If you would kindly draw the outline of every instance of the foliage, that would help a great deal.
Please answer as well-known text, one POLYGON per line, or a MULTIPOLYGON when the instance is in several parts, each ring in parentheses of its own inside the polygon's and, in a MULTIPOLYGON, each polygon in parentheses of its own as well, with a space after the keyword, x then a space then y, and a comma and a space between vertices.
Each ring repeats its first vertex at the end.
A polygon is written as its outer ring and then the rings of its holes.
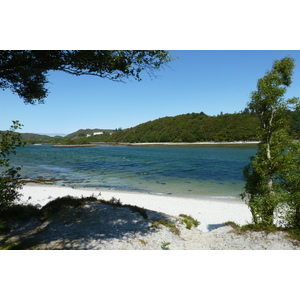
POLYGON ((49 216, 57 213, 62 210, 66 209, 75 208, 84 205, 89 202, 96 201, 97 201, 97 198, 93 196, 89 197, 85 197, 79 198, 67 195, 69 196, 59 197, 49 202, 44 206, 43 206, 41 210, 44 216, 49 216))
POLYGON ((173 60, 167 51, 155 50, 144 51, 130 50, 77 50, 73 51, 69 50, 15 50, 9 51, 3 49, 0 53, 0 89, 9 89, 20 96, 26 103, 42 103, 49 92, 45 86, 48 82, 47 77, 50 71, 62 71, 76 76, 85 75, 89 75, 121 82, 125 78, 133 78, 139 81, 141 80, 140 73, 145 70, 150 76, 154 76, 154 72, 162 67, 162 65, 173 60))
POLYGON ((292 228, 296 228, 300 229, 300 141, 292 145, 289 151, 286 155, 286 167, 280 175, 280 179, 282 187, 285 192, 282 196, 279 209, 279 214, 284 221, 286 226, 288 226, 292 228))
POLYGON ((9 130, 7 131, 0 132, 0 166, 3 166, 8 167, 9 165, 9 160, 8 156, 11 154, 15 154, 15 148, 23 145, 22 139, 20 134, 15 132, 16 130, 20 129, 23 125, 18 122, 20 121, 13 121, 13 124, 9 130))
POLYGON ((31 204, 15 204, 10 206, 4 211, 0 211, 0 218, 3 220, 13 219, 22 221, 27 220, 28 220, 33 217, 37 217, 41 216, 41 211, 35 206, 31 204))
POLYGON ((15 201, 20 198, 21 194, 19 193, 19 189, 21 189, 23 185, 23 184, 20 179, 22 179, 21 178, 18 172, 19 172, 20 168, 9 168, 1 173, 0 182, 0 211, 5 209, 9 206, 15 201))
MULTIPOLYGON (((213 141, 217 142, 228 141, 256 141, 260 139, 259 132, 259 119, 257 115, 250 113, 246 109, 240 113, 226 114, 221 114, 217 116, 209 116, 202 113, 194 113, 162 118, 144 123, 128 129, 117 129, 113 130, 97 129, 81 129, 64 137, 57 136, 53 137, 44 135, 26 134, 21 133, 22 140, 28 144, 42 143, 72 145, 88 144, 98 142, 110 143, 123 142, 162 142, 162 140, 169 142, 200 142, 213 141), (92 135, 95 132, 99 132, 102 131, 103 135, 92 135), (88 138, 87 134, 91 134, 88 138)), ((292 111, 288 110, 286 117, 286 121, 289 127, 289 133, 294 139, 300 137, 300 111, 292 111)))
POLYGON ((287 88, 292 82, 292 77, 294 65, 294 59, 288 57, 281 60, 274 61, 272 70, 267 72, 265 76, 258 80, 257 87, 257 91, 253 92, 248 106, 251 112, 255 113, 259 117, 260 121, 259 135, 261 141, 259 145, 257 154, 250 159, 250 164, 244 168, 245 187, 245 191, 242 195, 243 198, 247 198, 247 202, 252 214, 254 224, 272 225, 274 220, 274 211, 286 196, 280 177, 283 172, 288 173, 293 169, 289 163, 290 151, 292 144, 289 125, 287 121, 288 111, 292 106, 297 108, 299 102, 298 98, 294 98, 286 100, 283 97, 287 88))
POLYGON ((184 214, 181 214, 178 216, 182 218, 182 222, 186 224, 186 228, 189 229, 190 229, 194 226, 197 227, 200 223, 199 221, 188 215, 184 214))
POLYGON ((22 195, 17 191, 22 188, 23 184, 21 183, 20 178, 19 172, 20 168, 10 167, 9 159, 9 155, 15 154, 15 148, 23 145, 20 134, 14 132, 22 126, 18 121, 14 121, 12 126, 11 126, 10 130, 0 133, 0 166, 7 168, 0 173, 0 211, 5 209, 22 195))
POLYGON ((166 226, 170 231, 171 232, 178 235, 180 234, 180 230, 176 227, 176 225, 170 222, 165 220, 162 218, 159 219, 154 221, 152 225, 154 227, 160 227, 160 225, 166 226))
POLYGON ((172 243, 164 241, 161 243, 161 246, 162 250, 170 250, 168 246, 172 243))
POLYGON ((283 231, 284 229, 280 227, 278 227, 274 225, 257 224, 253 224, 239 225, 234 222, 230 221, 223 223, 223 225, 227 225, 232 227, 237 232, 241 234, 250 231, 254 231, 258 232, 262 231, 266 233, 273 233, 279 231, 283 231))
MULTIPOLYGON (((257 140, 257 128, 259 124, 257 116, 243 113, 227 114, 216 116, 208 116, 202 112, 200 113, 195 113, 179 115, 174 117, 166 117, 144 123, 128 129, 120 130, 115 130, 111 135, 109 131, 101 135, 97 135, 85 138, 85 143, 104 142, 123 142, 127 143, 148 142, 198 142, 211 141, 220 142, 224 141, 257 140)), ((82 139, 78 137, 69 142, 75 144, 82 139)))

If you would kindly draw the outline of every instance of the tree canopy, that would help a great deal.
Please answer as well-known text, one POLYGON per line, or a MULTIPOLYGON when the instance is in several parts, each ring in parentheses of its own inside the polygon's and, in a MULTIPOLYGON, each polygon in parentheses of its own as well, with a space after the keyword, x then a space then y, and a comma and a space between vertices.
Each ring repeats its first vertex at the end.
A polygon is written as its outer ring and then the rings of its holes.
POLYGON ((8 89, 17 94, 27 103, 33 104, 38 103, 42 103, 47 96, 48 92, 46 85, 48 81, 47 77, 50 71, 62 71, 75 76, 86 75, 96 76, 101 78, 105 78, 116 81, 122 81, 126 78, 132 78, 139 81, 141 80, 140 73, 145 70, 150 76, 155 76, 155 71, 161 68, 163 64, 170 62, 172 59, 168 51, 158 50, 141 51, 137 50, 39 50, 2 50, 0 53, 0 89, 8 89))
POLYGON ((291 174, 297 163, 291 163, 295 157, 290 150, 294 147, 291 134, 291 130, 288 123, 288 109, 299 107, 299 99, 295 97, 290 99, 284 99, 284 95, 287 87, 291 86, 293 71, 295 64, 293 58, 287 57, 280 60, 275 60, 271 71, 266 72, 265 76, 259 79, 257 85, 257 91, 252 93, 251 100, 248 105, 250 110, 258 116, 260 120, 259 136, 261 140, 257 154, 251 158, 250 164, 245 168, 244 175, 246 181, 244 198, 246 194, 249 198, 248 203, 255 223, 273 224, 274 218, 274 213, 280 203, 286 198, 287 190, 283 185, 283 174, 291 174))

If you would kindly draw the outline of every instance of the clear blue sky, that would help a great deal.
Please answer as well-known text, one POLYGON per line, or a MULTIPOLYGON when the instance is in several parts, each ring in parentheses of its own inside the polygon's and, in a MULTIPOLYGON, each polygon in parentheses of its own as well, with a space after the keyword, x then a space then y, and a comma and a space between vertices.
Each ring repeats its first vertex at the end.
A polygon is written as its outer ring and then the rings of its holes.
POLYGON ((171 55, 177 59, 156 74, 160 77, 156 79, 150 79, 146 73, 142 75, 143 80, 139 82, 132 80, 125 83, 114 82, 104 79, 87 76, 76 77, 60 72, 54 72, 49 75, 49 96, 45 99, 45 104, 34 105, 27 105, 17 96, 8 91, 0 91, 1 120, 0 129, 8 129, 12 120, 19 120, 24 126, 22 132, 43 133, 62 133, 67 134, 82 128, 101 128, 105 129, 126 128, 132 127, 144 122, 162 117, 202 111, 209 115, 216 115, 220 113, 233 113, 244 109, 252 91, 256 89, 257 80, 264 75, 267 70, 271 69, 274 60, 289 56, 295 58, 296 62, 293 85, 288 90, 287 97, 300 96, 300 51, 289 51, 261 50, 257 51, 223 50, 210 51, 198 50, 183 50, 181 51, 170 51, 171 55))

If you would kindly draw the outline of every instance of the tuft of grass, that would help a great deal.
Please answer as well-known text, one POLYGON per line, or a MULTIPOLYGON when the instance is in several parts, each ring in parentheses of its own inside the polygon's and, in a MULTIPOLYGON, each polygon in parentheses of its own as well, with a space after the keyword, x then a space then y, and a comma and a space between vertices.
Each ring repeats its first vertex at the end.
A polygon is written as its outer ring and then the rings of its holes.
POLYGON ((161 225, 168 227, 169 230, 173 233, 178 235, 180 234, 180 230, 176 227, 176 225, 161 218, 157 220, 151 225, 154 227, 160 228, 160 224, 161 225))
POLYGON ((120 200, 121 199, 118 199, 114 197, 112 197, 111 200, 107 201, 103 200, 101 201, 118 207, 122 207, 123 205, 120 200))
POLYGON ((226 221, 228 222, 224 222, 223 225, 225 226, 229 225, 227 226, 230 226, 237 231, 240 231, 241 230, 241 226, 232 221, 226 221))
POLYGON ((130 205, 125 205, 128 207, 134 212, 136 212, 140 213, 140 214, 144 219, 148 219, 148 217, 146 209, 141 207, 130 205))
POLYGON ((194 226, 197 227, 200 223, 199 221, 188 215, 184 214, 180 214, 179 217, 181 218, 181 222, 186 224, 186 228, 189 229, 190 229, 194 226))
POLYGON ((249 231, 255 231, 257 232, 262 231, 266 233, 273 233, 279 231, 285 231, 289 233, 293 233, 293 232, 297 233, 295 235, 296 237, 298 233, 300 239, 300 230, 291 229, 289 228, 285 228, 279 227, 275 225, 255 224, 253 224, 239 225, 234 222, 230 221, 227 222, 223 223, 223 225, 229 225, 239 233, 241 233, 249 231))
POLYGON ((163 241, 161 246, 162 250, 170 250, 168 246, 172 243, 163 241))
POLYGON ((111 200, 108 201, 104 200, 99 200, 103 203, 109 204, 118 207, 126 207, 130 208, 132 212, 136 212, 140 213, 140 214, 144 219, 148 219, 148 217, 147 212, 145 208, 139 207, 135 205, 123 204, 121 203, 120 199, 116 199, 115 197, 112 197, 111 200))

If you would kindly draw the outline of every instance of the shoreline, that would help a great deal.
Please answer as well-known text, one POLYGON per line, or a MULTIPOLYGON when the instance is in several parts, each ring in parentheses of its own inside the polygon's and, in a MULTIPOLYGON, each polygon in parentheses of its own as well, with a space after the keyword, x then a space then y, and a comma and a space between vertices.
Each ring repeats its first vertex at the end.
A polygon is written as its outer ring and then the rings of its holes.
POLYGON ((132 146, 153 146, 157 145, 158 146, 177 146, 184 145, 182 146, 188 145, 186 146, 197 145, 241 145, 255 145, 261 143, 258 141, 236 141, 232 142, 195 142, 191 143, 183 142, 182 143, 172 142, 152 143, 118 143, 121 144, 132 146))
POLYGON ((198 220, 201 224, 197 227, 203 232, 208 232, 220 226, 225 222, 232 221, 240 225, 243 225, 251 222, 251 215, 250 211, 245 203, 237 199, 232 199, 213 197, 193 198, 165 195, 157 195, 145 193, 114 190, 109 190, 93 188, 74 188, 66 186, 38 184, 32 183, 27 183, 20 192, 23 195, 20 202, 30 204, 43 206, 47 203, 57 198, 69 195, 76 197, 85 197, 93 195, 104 200, 109 200, 113 197, 120 199, 121 203, 126 204, 135 205, 143 208, 160 212, 173 216, 177 216, 180 214, 187 214, 198 220))
MULTIPOLYGON (((76 144, 72 145, 52 144, 53 149, 54 148, 68 148, 89 147, 100 147, 105 145, 106 146, 198 146, 217 145, 215 146, 221 145, 219 146, 226 145, 256 145, 260 143, 259 141, 236 141, 232 142, 179 142, 153 142, 137 143, 115 142, 96 142, 88 144, 76 144)), ((37 146, 42 145, 44 144, 31 144, 37 146)))

